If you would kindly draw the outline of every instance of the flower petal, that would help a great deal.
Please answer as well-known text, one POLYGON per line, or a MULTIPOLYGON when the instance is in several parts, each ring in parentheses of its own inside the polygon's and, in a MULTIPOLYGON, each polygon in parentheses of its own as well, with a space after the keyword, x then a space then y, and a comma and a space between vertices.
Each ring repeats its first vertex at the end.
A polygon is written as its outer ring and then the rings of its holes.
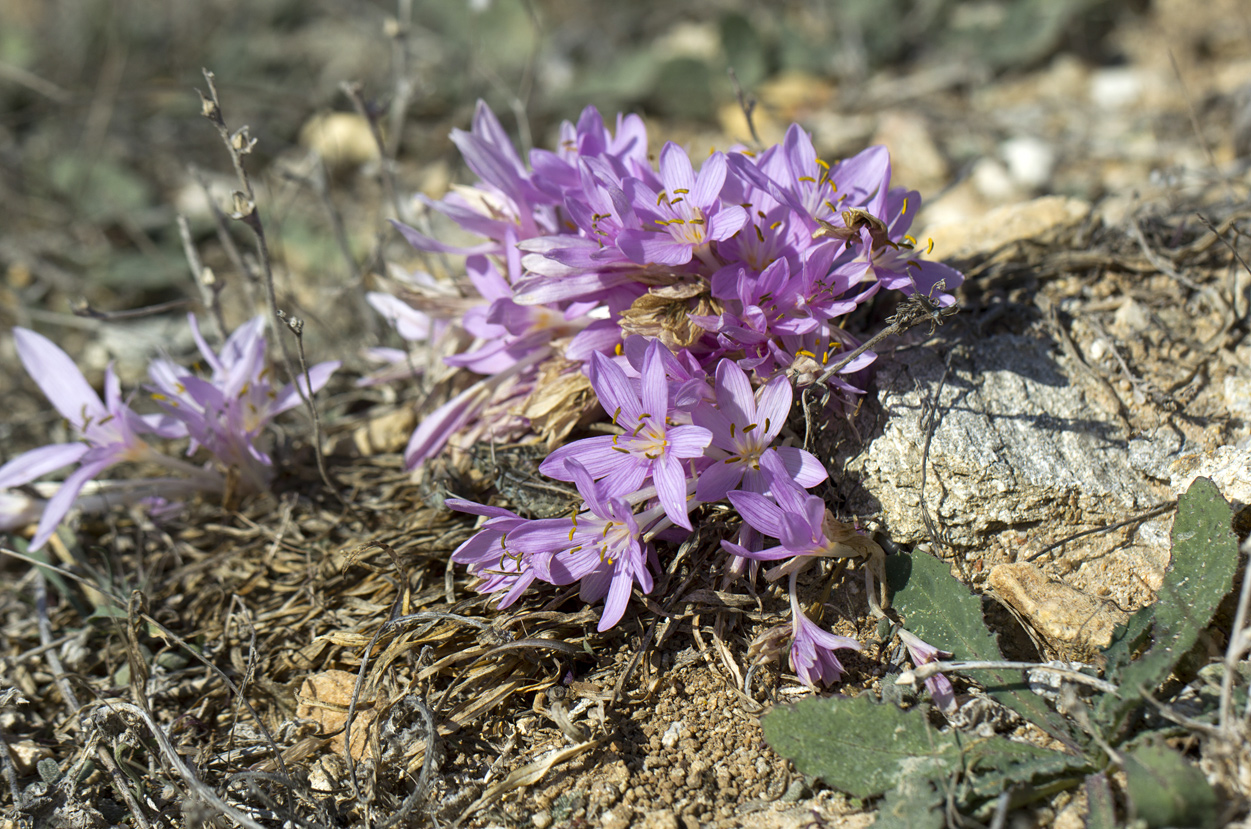
POLYGON ((686 529, 692 529, 687 510, 686 479, 679 461, 670 455, 666 455, 654 461, 652 475, 660 503, 664 508, 666 516, 675 524, 686 529))
POLYGON ((28 483, 51 472, 78 461, 90 448, 84 443, 66 443, 46 446, 28 451, 14 458, 0 468, 0 489, 6 489, 28 483))
POLYGON ((72 359, 49 339, 33 331, 19 327, 13 330, 18 355, 27 372, 62 416, 81 431, 88 420, 99 421, 108 414, 100 398, 88 383, 72 359))
POLYGON ((591 363, 588 373, 590 381, 596 393, 601 405, 615 423, 632 425, 638 423, 642 410, 638 394, 621 368, 598 352, 591 356, 591 363))
POLYGON ((28 549, 33 552, 41 548, 53 534, 72 506, 85 484, 120 459, 110 453, 101 453, 100 457, 83 464, 68 477, 46 505, 42 517, 28 549))

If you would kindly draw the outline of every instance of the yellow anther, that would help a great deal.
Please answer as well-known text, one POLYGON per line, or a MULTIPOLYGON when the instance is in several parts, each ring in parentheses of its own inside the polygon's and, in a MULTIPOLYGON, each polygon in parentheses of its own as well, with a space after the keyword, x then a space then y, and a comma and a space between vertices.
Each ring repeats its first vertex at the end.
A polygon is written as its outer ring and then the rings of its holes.
POLYGON ((917 240, 912 236, 906 233, 903 238, 907 242, 910 247, 915 248, 917 244, 917 240))
MULTIPOLYGON (((614 348, 614 354, 617 356, 621 356, 623 353, 623 346, 621 343, 617 343, 614 348)), ((620 410, 618 406, 618 412, 620 410)))
POLYGON ((816 163, 827 171, 830 169, 830 165, 826 162, 820 158, 816 158, 815 161, 816 163))
POLYGON ((815 359, 815 353, 812 352, 805 349, 801 349, 796 351, 796 356, 806 356, 815 359))
POLYGON ((662 200, 666 199, 666 193, 662 190, 658 195, 656 205, 659 206, 662 200))
POLYGON ((744 427, 743 433, 746 434, 758 427, 759 424, 753 423, 744 427))
POLYGON ((909 198, 905 197, 902 204, 901 211, 901 215, 907 214, 908 203, 908 199, 909 198))
POLYGON ((678 194, 684 194, 684 195, 689 193, 689 189, 685 188, 678 188, 671 192, 678 194))
POLYGON ((931 254, 934 247, 934 241, 931 236, 928 241, 926 252, 927 255, 931 254))
POLYGON ((817 183, 815 178, 808 176, 800 176, 797 180, 802 182, 817 183))

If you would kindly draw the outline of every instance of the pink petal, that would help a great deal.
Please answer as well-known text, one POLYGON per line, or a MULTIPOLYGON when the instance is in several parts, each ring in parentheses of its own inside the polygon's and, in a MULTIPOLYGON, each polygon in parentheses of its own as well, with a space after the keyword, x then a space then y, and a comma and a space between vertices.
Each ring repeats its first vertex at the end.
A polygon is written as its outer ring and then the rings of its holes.
POLYGON ((775 450, 779 455, 781 460, 792 480, 799 485, 805 488, 810 488, 824 481, 828 476, 828 472, 821 462, 812 454, 796 447, 779 447, 775 450))
POLYGON ((780 374, 765 385, 760 394, 755 415, 755 421, 766 432, 758 439, 765 444, 771 443, 785 424, 792 405, 793 393, 789 378, 785 374, 780 374))
POLYGON ((633 583, 633 579, 625 569, 618 566, 614 572, 605 602, 604 609, 597 627, 599 632, 603 632, 614 626, 623 616, 629 600, 633 583))
POLYGON ((653 463, 652 475, 660 503, 664 508, 666 516, 675 524, 686 529, 692 529, 687 512, 686 479, 680 463, 676 458, 666 455, 653 463))
POLYGON ((702 502, 707 503, 723 500, 729 491, 737 487, 743 478, 744 466, 740 462, 727 460, 716 462, 699 476, 696 489, 696 499, 702 502))
POLYGON ((73 360, 63 351, 44 336, 25 328, 14 328, 14 337, 19 357, 28 373, 61 415, 78 429, 82 430, 87 419, 97 421, 106 417, 108 413, 99 397, 87 382, 73 360))
MULTIPOLYGON (((674 191, 684 189, 689 192, 695 188, 695 176, 692 164, 686 152, 680 147, 672 142, 667 142, 661 150, 659 166, 661 178, 670 198, 676 198, 674 191)), ((718 193, 721 186, 717 186, 718 193)), ((725 173, 722 172, 722 181, 725 173)))
POLYGON ((658 340, 651 340, 645 353, 641 376, 641 401, 643 413, 650 416, 655 424, 662 425, 669 410, 668 401, 668 384, 661 352, 666 347, 658 340))
POLYGON ((609 359, 596 352, 591 358, 591 364, 588 372, 590 381, 602 406, 611 419, 624 427, 632 428, 637 424, 642 413, 639 397, 622 369, 609 359))
MULTIPOLYGON (((710 208, 718 199, 725 181, 727 172, 727 162, 724 153, 717 152, 706 158, 702 165, 693 190, 687 198, 696 206, 704 210, 710 208)), ((744 212, 744 222, 747 217, 744 212)))
POLYGON ((67 443, 46 446, 31 450, 14 458, 0 468, 0 489, 12 488, 32 481, 49 473, 78 461, 90 448, 84 443, 67 443))
POLYGON ((722 413, 740 429, 756 421, 756 402, 750 381, 745 373, 732 359, 722 359, 717 366, 715 387, 718 406, 722 413))
POLYGON ((81 466, 68 477, 46 505, 35 535, 30 544, 29 551, 34 552, 41 548, 52 535, 70 509, 85 484, 120 459, 111 454, 107 454, 81 466))

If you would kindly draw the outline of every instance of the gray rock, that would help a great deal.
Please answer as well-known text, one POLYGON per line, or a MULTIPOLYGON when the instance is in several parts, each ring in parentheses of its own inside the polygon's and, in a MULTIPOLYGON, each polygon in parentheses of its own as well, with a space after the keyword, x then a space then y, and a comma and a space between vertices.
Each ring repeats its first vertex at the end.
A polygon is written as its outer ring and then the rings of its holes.
POLYGON ((857 515, 877 514, 895 543, 911 544, 929 539, 921 511, 922 456, 926 438, 923 417, 930 399, 940 393, 936 423, 929 449, 924 503, 957 548, 978 548, 1002 531, 1048 524, 1074 531, 1090 525, 1110 523, 1155 506, 1172 496, 1161 479, 1180 449, 1176 437, 1164 429, 1158 438, 1138 436, 1131 442, 1112 391, 1098 384, 1040 334, 1000 334, 979 341, 972 337, 943 347, 908 347, 881 359, 869 403, 857 423, 877 423, 860 450, 844 450, 844 468, 862 487, 850 496, 845 509, 857 515), (946 382, 942 382, 948 352, 951 366, 946 382))

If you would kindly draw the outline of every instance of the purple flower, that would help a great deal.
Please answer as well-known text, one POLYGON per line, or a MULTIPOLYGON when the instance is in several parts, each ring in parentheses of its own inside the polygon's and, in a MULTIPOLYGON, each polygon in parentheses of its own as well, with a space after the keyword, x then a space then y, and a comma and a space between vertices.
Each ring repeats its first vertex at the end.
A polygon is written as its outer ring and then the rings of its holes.
MULTIPOLYGON (((587 469, 574 458, 565 461, 569 479, 574 480, 587 508, 570 518, 532 520, 511 531, 509 541, 513 548, 532 557, 530 564, 544 581, 559 585, 581 581, 580 595, 587 603, 607 598, 598 628, 602 632, 614 626, 624 614, 633 584, 637 582, 644 593, 651 592, 653 580, 647 565, 651 545, 642 543, 640 524, 626 500, 606 494, 602 482, 593 481, 587 469)), ((651 514, 645 517, 644 526, 658 515, 651 514)))
POLYGON ((451 558, 453 562, 468 565, 470 573, 483 580, 475 588, 481 593, 505 592, 498 604, 499 609, 507 608, 532 584, 538 574, 531 564, 529 555, 513 548, 507 541, 511 532, 526 524, 526 520, 508 510, 474 503, 463 499, 449 498, 444 502, 448 508, 488 518, 475 533, 454 551, 451 558))
POLYGON ((633 386, 622 369, 599 352, 591 355, 590 380, 602 406, 610 415, 613 423, 624 430, 623 434, 588 438, 571 443, 552 452, 539 468, 542 473, 558 480, 573 480, 565 462, 574 458, 597 480, 611 474, 610 491, 612 495, 625 495, 639 490, 649 477, 653 480, 660 503, 671 522, 691 530, 687 509, 687 477, 682 461, 701 457, 712 436, 708 429, 693 425, 674 425, 671 420, 669 385, 664 366, 665 345, 654 339, 648 346, 641 374, 641 395, 633 386))
POLYGON ((715 153, 705 160, 697 178, 685 150, 670 142, 662 149, 660 157, 660 182, 663 189, 658 192, 639 179, 629 179, 626 183, 626 192, 642 225, 640 230, 625 230, 617 237, 617 246, 632 262, 680 265, 690 262, 695 253, 711 242, 724 240, 737 233, 747 220, 746 211, 739 205, 723 205, 719 196, 728 171, 725 154, 715 153))
POLYGON ((722 547, 733 554, 764 561, 771 561, 790 558, 794 560, 770 572, 770 578, 794 572, 810 563, 813 557, 860 557, 865 551, 850 546, 829 530, 832 519, 822 499, 808 493, 793 480, 780 459, 764 456, 760 464, 770 475, 770 493, 773 499, 752 491, 732 491, 728 493, 729 500, 745 521, 761 533, 778 539, 781 544, 757 552, 746 550, 728 541, 722 541, 722 547))
POLYGON ((815 486, 827 477, 827 472, 817 458, 804 450, 792 447, 772 447, 789 414, 792 401, 792 390, 789 379, 782 375, 775 377, 761 389, 758 400, 746 374, 731 360, 724 358, 717 365, 715 389, 717 405, 702 404, 692 414, 694 422, 710 431, 712 445, 721 456, 700 476, 696 489, 696 500, 707 502, 722 500, 730 490, 738 488, 763 493, 769 490, 769 473, 761 471, 761 460, 767 454, 779 458, 787 473, 796 483, 805 488, 815 486))
MULTIPOLYGON (((234 471, 247 488, 256 491, 268 486, 270 459, 256 444, 262 432, 277 415, 299 404, 302 398, 294 383, 275 389, 271 383, 272 371, 267 359, 263 317, 257 317, 235 330, 223 345, 220 354, 214 352, 201 335, 194 315, 188 315, 193 336, 211 375, 207 378, 198 377, 166 358, 154 360, 148 368, 154 396, 170 417, 184 424, 192 440, 189 455, 202 446, 223 466, 234 471)), ((323 386, 341 363, 332 361, 318 364, 309 369, 310 384, 301 376, 298 382, 305 394, 313 394, 323 386)))
POLYGON ((835 650, 843 649, 860 650, 862 645, 854 639, 827 632, 808 618, 798 600, 795 573, 790 578, 790 595, 793 631, 793 639, 790 651, 790 663, 800 680, 810 687, 816 688, 818 682, 827 686, 839 680, 844 672, 842 664, 834 654, 835 650))
MULTIPOLYGON (((951 656, 950 652, 941 651, 904 629, 899 629, 898 634, 905 645, 915 666, 938 662, 944 657, 951 656)), ((956 708, 952 683, 940 672, 924 681, 935 703, 941 711, 947 714, 953 713, 956 708)))
MULTIPOLYGON (((158 416, 144 418, 132 411, 122 399, 118 379, 110 366, 105 373, 105 401, 100 399, 69 356, 44 336, 23 328, 15 328, 14 335, 18 354, 27 372, 78 435, 78 442, 45 446, 21 454, 0 468, 0 490, 20 486, 66 466, 77 463, 79 467, 70 474, 44 507, 31 549, 41 548, 71 508, 84 486, 106 469, 120 462, 157 461, 167 466, 178 465, 177 461, 156 451, 140 435, 151 433, 167 439, 185 434, 178 425, 158 416)), ((220 478, 214 478, 213 483, 220 488, 220 478)))

